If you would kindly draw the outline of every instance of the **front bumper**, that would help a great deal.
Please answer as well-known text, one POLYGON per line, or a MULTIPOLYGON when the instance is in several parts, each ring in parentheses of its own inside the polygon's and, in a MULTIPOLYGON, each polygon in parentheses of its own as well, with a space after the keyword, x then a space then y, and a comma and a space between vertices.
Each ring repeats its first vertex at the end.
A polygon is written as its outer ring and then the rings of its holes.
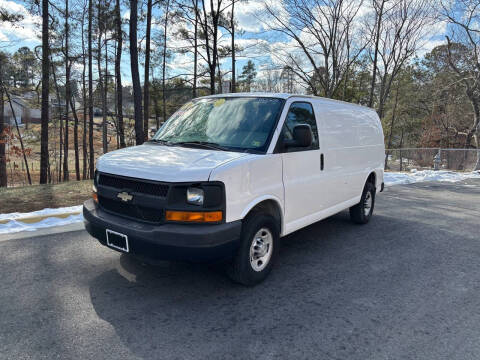
POLYGON ((158 225, 145 223, 128 219, 104 212, 93 200, 89 200, 84 203, 83 210, 84 221, 86 230, 102 244, 106 246, 106 228, 128 236, 130 253, 151 258, 166 260, 177 260, 201 262, 205 262, 223 259, 233 256, 239 245, 241 226, 241 221, 219 224, 166 224, 158 225))

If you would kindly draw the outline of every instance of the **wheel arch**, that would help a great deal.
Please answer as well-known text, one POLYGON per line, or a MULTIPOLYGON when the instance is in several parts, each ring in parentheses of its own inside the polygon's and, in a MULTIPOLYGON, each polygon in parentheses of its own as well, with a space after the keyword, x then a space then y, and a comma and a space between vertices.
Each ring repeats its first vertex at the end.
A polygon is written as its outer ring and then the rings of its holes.
POLYGON ((242 213, 241 218, 244 219, 251 213, 256 211, 260 211, 268 214, 272 216, 277 219, 280 227, 279 231, 282 236, 284 228, 284 223, 283 208, 280 201, 277 197, 271 196, 263 196, 263 197, 256 199, 249 204, 242 213))
POLYGON ((369 182, 372 183, 375 188, 376 188, 377 184, 377 175, 375 171, 371 171, 366 180, 365 183, 369 182))

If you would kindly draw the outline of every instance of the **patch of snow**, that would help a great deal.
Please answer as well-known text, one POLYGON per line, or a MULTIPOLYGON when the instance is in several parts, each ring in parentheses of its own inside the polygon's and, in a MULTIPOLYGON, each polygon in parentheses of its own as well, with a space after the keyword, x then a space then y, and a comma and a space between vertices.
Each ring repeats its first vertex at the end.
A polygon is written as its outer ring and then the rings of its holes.
POLYGON ((68 207, 54 208, 45 208, 45 209, 28 213, 14 213, 0 214, 0 220, 10 219, 14 220, 15 219, 30 217, 42 216, 49 215, 53 216, 58 214, 71 213, 75 213, 82 212, 82 204, 77 206, 68 207))
POLYGON ((428 181, 451 182, 456 182, 471 178, 476 178, 480 179, 480 171, 468 172, 463 173, 463 172, 446 171, 442 170, 438 171, 428 170, 423 170, 419 171, 416 169, 412 169, 410 173, 392 172, 384 172, 384 180, 385 186, 408 184, 428 181))
POLYGON ((0 220, 11 220, 4 224, 0 224, 0 234, 12 233, 24 231, 34 231, 38 229, 43 228, 66 225, 83 221, 82 209, 82 205, 77 206, 67 207, 53 209, 49 208, 28 213, 14 213, 0 214, 0 220), (36 223, 25 223, 20 221, 21 219, 34 217, 39 216, 51 216, 36 223), (60 214, 72 214, 65 218, 59 218, 54 216, 60 214))
POLYGON ((0 224, 0 234, 13 233, 25 231, 34 231, 43 228, 62 226, 80 222, 84 221, 83 220, 83 214, 74 214, 65 218, 61 218, 51 217, 47 218, 35 223, 24 223, 16 220, 12 220, 4 224, 0 224))

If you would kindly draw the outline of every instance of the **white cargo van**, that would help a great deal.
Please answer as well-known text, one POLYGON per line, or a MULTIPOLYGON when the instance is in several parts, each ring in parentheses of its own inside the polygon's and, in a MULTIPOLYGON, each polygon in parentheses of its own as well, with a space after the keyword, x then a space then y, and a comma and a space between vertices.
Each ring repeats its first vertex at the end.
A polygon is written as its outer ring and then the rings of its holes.
POLYGON ((193 261, 206 261, 229 259, 229 274, 236 281, 249 285, 262 281, 270 271, 279 250, 279 238, 346 209, 355 223, 366 224, 372 216, 376 193, 383 190, 384 137, 381 124, 375 111, 356 105, 322 98, 287 94, 256 94, 249 93, 211 96, 195 99, 184 105, 160 128, 151 141, 139 146, 114 151, 98 158, 93 198, 85 203, 83 209, 86 230, 103 244, 115 250, 149 257, 193 261))

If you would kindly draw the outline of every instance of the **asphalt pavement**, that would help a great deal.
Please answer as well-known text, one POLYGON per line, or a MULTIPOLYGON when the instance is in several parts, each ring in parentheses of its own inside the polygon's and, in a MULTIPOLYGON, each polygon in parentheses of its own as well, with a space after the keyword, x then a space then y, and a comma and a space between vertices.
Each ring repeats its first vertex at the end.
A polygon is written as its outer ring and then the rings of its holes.
POLYGON ((460 183, 426 183, 388 188, 377 199, 374 219, 366 226, 353 225, 349 220, 348 212, 341 213, 284 238, 279 260, 269 278, 253 289, 231 283, 219 266, 162 262, 149 265, 101 246, 83 230, 0 237, 0 359, 361 359, 480 359, 480 180, 468 180, 460 183))

